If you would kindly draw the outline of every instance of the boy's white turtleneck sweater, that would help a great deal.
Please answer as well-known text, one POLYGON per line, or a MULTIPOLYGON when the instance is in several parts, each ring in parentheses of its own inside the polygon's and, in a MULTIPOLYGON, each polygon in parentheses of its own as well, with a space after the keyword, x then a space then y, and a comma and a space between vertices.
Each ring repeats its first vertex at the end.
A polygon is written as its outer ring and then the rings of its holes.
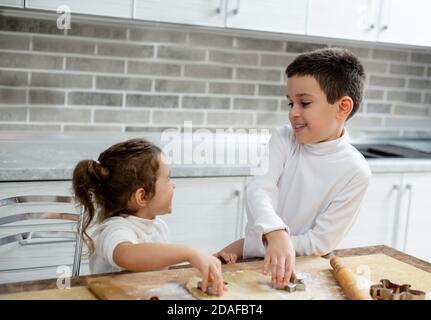
POLYGON ((269 168, 266 174, 255 177, 247 186, 247 199, 246 203, 248 219, 243 252, 243 257, 264 257, 266 248, 262 240, 263 234, 280 229, 286 229, 290 235, 297 255, 323 255, 332 251, 345 236, 355 220, 358 213, 371 176, 371 172, 365 158, 349 143, 346 128, 340 138, 334 140, 313 144, 302 144, 297 141, 291 127, 286 125, 273 133, 269 143, 269 168))

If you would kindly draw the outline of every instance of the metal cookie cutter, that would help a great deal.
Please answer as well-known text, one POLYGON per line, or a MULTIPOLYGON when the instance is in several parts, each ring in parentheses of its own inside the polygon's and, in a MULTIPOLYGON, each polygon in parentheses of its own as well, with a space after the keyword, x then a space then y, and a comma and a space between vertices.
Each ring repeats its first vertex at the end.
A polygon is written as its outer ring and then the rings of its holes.
POLYGON ((306 288, 305 283, 305 276, 299 273, 297 273, 294 282, 291 282, 285 286, 280 288, 275 285, 273 285, 274 288, 288 291, 289 292, 301 291, 305 291, 306 288))
POLYGON ((370 288, 370 294, 374 299, 383 300, 424 300, 426 295, 424 291, 414 290, 410 289, 411 285, 406 284, 400 285, 393 283, 386 279, 382 279, 379 284, 373 285, 370 288))
MULTIPOLYGON (((213 289, 212 283, 208 283, 207 286, 207 290, 205 291, 202 290, 202 281, 199 281, 197 285, 197 288, 201 290, 203 292, 207 293, 209 295, 216 295, 215 291, 214 293, 214 287, 213 289)), ((226 283, 225 281, 224 284, 225 290, 228 285, 227 281, 226 283)))

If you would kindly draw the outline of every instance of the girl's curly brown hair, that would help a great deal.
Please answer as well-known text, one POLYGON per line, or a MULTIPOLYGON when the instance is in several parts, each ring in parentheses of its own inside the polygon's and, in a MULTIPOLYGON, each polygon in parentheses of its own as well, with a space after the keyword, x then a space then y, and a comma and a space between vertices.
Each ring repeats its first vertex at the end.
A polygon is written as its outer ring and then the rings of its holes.
POLYGON ((130 215, 136 213, 128 208, 127 203, 134 192, 140 188, 144 189, 148 201, 155 195, 155 186, 158 174, 161 149, 145 139, 132 139, 127 141, 115 144, 100 154, 97 161, 91 160, 82 160, 74 167, 72 182, 76 200, 83 210, 82 214, 83 224, 82 236, 88 248, 90 255, 94 250, 94 244, 87 231, 92 221, 99 223, 110 217, 122 215, 130 215))

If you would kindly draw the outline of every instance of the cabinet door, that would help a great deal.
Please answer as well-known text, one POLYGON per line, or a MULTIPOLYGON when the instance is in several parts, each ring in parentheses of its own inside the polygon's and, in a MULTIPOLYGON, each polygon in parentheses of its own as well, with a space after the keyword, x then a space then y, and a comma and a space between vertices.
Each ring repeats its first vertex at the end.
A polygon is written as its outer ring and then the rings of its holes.
POLYGON ((226 21, 226 26, 232 28, 251 29, 258 30, 297 34, 305 34, 306 19, 307 11, 307 4, 309 0, 297 1, 299 0, 268 0, 264 1, 258 0, 249 0, 245 1, 235 0, 229 0, 226 21))
POLYGON ((183 0, 179 1, 175 0, 136 0, 135 3, 134 18, 137 19, 168 22, 177 23, 197 25, 214 26, 224 27, 225 19, 225 0, 183 0))
POLYGON ((393 246, 394 236, 398 222, 397 222, 400 186, 401 184, 401 174, 373 174, 371 181, 363 201, 361 209, 357 219, 345 238, 337 248, 347 248, 378 245, 384 245, 393 246))
POLYGON ((431 173, 410 173, 404 175, 404 188, 402 202, 402 219, 400 222, 400 227, 403 237, 403 251, 418 258, 431 262, 431 187, 431 173))
POLYGON ((379 27, 378 40, 380 42, 396 43, 416 45, 427 46, 431 46, 431 38, 429 31, 431 28, 431 21, 429 17, 431 10, 431 2, 427 0, 411 0, 407 1, 401 0, 383 0, 381 15, 381 22, 379 27))
POLYGON ((0 6, 4 6, 17 7, 23 8, 24 6, 24 0, 0 0, 0 6))
POLYGON ((239 177, 219 177, 215 178, 187 178, 175 179, 176 187, 173 202, 172 214, 161 216, 162 219, 168 223, 170 234, 170 241, 176 243, 188 244, 199 248, 209 253, 213 253, 221 249, 228 244, 240 237, 238 225, 240 225, 241 217, 245 178, 239 177))
POLYGON ((60 6, 65 5, 70 8, 72 15, 72 20, 74 13, 86 14, 127 18, 132 18, 132 6, 133 0, 93 0, 89 1, 81 0, 27 0, 25 6, 26 8, 30 8, 54 11, 56 11, 60 6))
POLYGON ((309 0, 307 23, 307 35, 338 38, 359 40, 376 41, 376 32, 378 25, 379 1, 375 0, 309 0))

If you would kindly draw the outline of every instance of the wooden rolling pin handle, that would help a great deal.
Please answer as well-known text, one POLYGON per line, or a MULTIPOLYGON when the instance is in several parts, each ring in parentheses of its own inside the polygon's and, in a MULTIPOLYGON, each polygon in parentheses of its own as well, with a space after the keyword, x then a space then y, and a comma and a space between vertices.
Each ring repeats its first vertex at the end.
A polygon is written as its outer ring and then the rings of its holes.
POLYGON ((358 284, 357 278, 352 272, 344 263, 341 258, 337 257, 332 257, 330 260, 330 264, 334 270, 334 275, 337 280, 349 299, 356 300, 372 300, 372 299, 369 293, 369 289, 361 289, 358 284))

